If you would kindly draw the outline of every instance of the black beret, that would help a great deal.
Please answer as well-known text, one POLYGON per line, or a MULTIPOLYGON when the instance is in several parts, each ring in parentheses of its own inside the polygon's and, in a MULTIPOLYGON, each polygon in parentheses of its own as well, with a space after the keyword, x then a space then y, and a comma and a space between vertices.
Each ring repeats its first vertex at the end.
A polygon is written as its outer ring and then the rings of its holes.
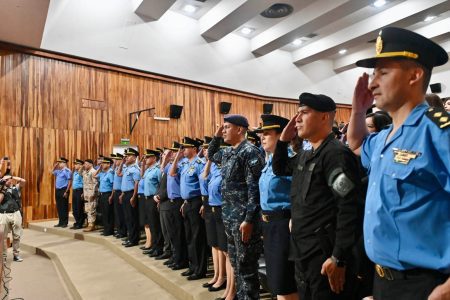
POLYGON ((406 58, 417 62, 430 70, 435 66, 439 66, 445 64, 448 60, 448 54, 442 47, 421 35, 405 29, 393 27, 388 27, 380 30, 376 43, 376 53, 375 57, 370 58, 357 61, 356 65, 360 67, 370 68, 374 68, 378 60, 382 58, 406 58))
POLYGON ((264 114, 260 116, 263 121, 262 127, 259 128, 254 131, 257 132, 261 132, 264 130, 274 129, 280 132, 285 128, 289 121, 290 120, 280 116, 269 114, 264 114))
POLYGON ((320 94, 302 93, 299 97, 300 102, 299 103, 300 106, 307 106, 317 111, 324 112, 328 112, 335 111, 336 109, 336 105, 334 101, 329 97, 325 95, 320 94))
POLYGON ((224 122, 227 122, 235 125, 244 127, 248 128, 249 126, 249 124, 247 118, 241 115, 233 114, 232 115, 228 115, 224 117, 224 122))
POLYGON ((130 155, 139 156, 139 151, 133 148, 127 148, 125 152, 125 155, 130 155))

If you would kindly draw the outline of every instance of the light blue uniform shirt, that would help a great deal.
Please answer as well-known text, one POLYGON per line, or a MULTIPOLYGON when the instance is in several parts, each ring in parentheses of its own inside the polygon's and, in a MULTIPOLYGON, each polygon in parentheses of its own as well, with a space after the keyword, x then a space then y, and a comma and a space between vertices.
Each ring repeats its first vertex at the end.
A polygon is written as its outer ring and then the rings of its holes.
POLYGON ((82 175, 79 174, 78 171, 74 171, 73 174, 73 180, 72 187, 74 190, 77 189, 82 189, 83 187, 83 179, 82 175))
POLYGON ((144 194, 144 179, 141 177, 140 181, 139 179, 138 190, 138 194, 144 194))
POLYGON ((180 163, 178 167, 178 173, 180 176, 180 189, 181 197, 186 200, 191 198, 196 197, 201 195, 199 178, 205 165, 204 162, 197 157, 191 160, 193 161, 186 160, 180 163))
POLYGON ((133 191, 134 187, 135 181, 139 181, 141 177, 140 175, 140 171, 139 167, 135 164, 131 164, 133 165, 123 167, 122 172, 123 173, 122 180, 121 191, 124 192, 133 191))
MULTIPOLYGON (((180 175, 174 176, 167 175, 167 188, 168 198, 171 199, 181 198, 180 191, 180 175)), ((164 170, 165 174, 169 174, 172 163, 168 163, 164 170)))
POLYGON ((156 164, 151 167, 146 169, 146 170, 143 176, 144 180, 144 195, 146 196, 150 196, 155 195, 159 187, 161 179, 161 173, 159 164, 156 164))
POLYGON ((366 251, 370 259, 378 264, 399 270, 415 268, 425 268, 438 270, 450 274, 450 127, 442 129, 425 115, 429 106, 422 103, 412 111, 404 123, 387 143, 386 139, 392 129, 392 125, 379 133, 369 135, 363 142, 361 156, 363 166, 368 170, 369 178, 364 221, 364 234, 366 251), (393 162, 395 156, 399 157, 399 153, 398 148, 404 154, 410 151, 408 163, 393 162))
POLYGON ((210 206, 222 206, 221 185, 222 178, 221 174, 221 170, 214 162, 211 166, 210 174, 209 178, 210 178, 208 185, 208 193, 209 195, 208 202, 210 206))
POLYGON ((272 155, 270 155, 262 172, 261 176, 259 180, 260 198, 260 204, 263 211, 273 211, 288 210, 291 208, 290 197, 290 190, 291 186, 292 178, 291 176, 277 176, 273 173, 272 166, 272 155))
POLYGON ((209 181, 211 177, 212 165, 214 165, 213 163, 211 166, 210 173, 209 173, 207 178, 203 178, 203 173, 206 166, 205 164, 203 168, 201 174, 199 178, 201 195, 204 196, 208 196, 208 187, 209 181))
POLYGON ((113 190, 121 190, 122 181, 122 177, 117 175, 117 171, 119 167, 115 167, 117 168, 114 168, 114 177, 113 186, 113 190))
POLYGON ((66 188, 68 185, 69 180, 71 180, 72 174, 71 170, 69 168, 65 167, 64 169, 60 170, 54 170, 53 173, 56 177, 55 184, 55 188, 58 189, 66 188))
POLYGON ((99 183, 99 192, 103 193, 107 192, 111 192, 113 188, 113 179, 114 181, 113 174, 113 170, 111 169, 105 172, 103 171, 101 171, 97 176, 99 183))

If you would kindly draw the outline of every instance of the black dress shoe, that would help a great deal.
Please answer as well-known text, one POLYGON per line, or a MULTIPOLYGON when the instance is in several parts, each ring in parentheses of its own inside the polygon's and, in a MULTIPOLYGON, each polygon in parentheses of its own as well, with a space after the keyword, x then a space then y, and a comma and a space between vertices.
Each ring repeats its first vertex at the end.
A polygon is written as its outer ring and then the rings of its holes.
POLYGON ((172 262, 172 263, 167 265, 168 268, 172 269, 176 264, 172 262))
POLYGON ((214 287, 212 284, 208 289, 208 291, 213 292, 219 291, 225 289, 226 287, 227 282, 225 281, 218 287, 214 287))
POLYGON ((172 268, 170 269, 175 270, 179 270, 188 268, 188 265, 186 264, 174 264, 172 268))
POLYGON ((213 283, 207 283, 209 282, 205 283, 202 285, 202 287, 207 288, 208 288, 215 284, 215 282, 213 283))
POLYGON ((181 273, 181 276, 190 276, 194 274, 194 272, 192 270, 188 269, 188 270, 181 273))
POLYGON ((57 224, 52 227, 61 227, 63 225, 59 224, 57 224))
POLYGON ((138 245, 137 241, 136 243, 130 243, 132 242, 128 243, 125 245, 124 245, 126 248, 136 246, 138 245))
POLYGON ((173 264, 174 263, 173 260, 170 259, 166 261, 162 264, 167 266, 173 264))
POLYGON ((125 237, 122 237, 122 241, 126 241, 128 239, 127 236, 123 236, 125 237))
POLYGON ((106 233, 102 235, 106 236, 112 236, 114 234, 110 233, 106 233))
POLYGON ((155 257, 155 258, 161 255, 162 253, 162 251, 154 250, 156 251, 154 251, 148 255, 151 257, 155 257))
POLYGON ((199 274, 193 274, 189 276, 188 275, 187 280, 191 281, 194 280, 198 280, 206 277, 205 275, 199 274))
POLYGON ((122 242, 123 247, 124 246, 130 242, 128 240, 124 240, 126 241, 122 242))
POLYGON ((171 257, 171 254, 167 253, 164 253, 160 255, 156 257, 155 256, 155 260, 162 260, 167 259, 171 257))
POLYGON ((66 224, 64 224, 59 227, 64 228, 68 227, 68 225, 66 224))
POLYGON ((99 234, 102 236, 106 235, 102 232, 99 234))
POLYGON ((219 297, 214 300, 225 300, 227 298, 219 297))
POLYGON ((142 252, 145 256, 146 255, 152 254, 154 250, 151 248, 147 248, 142 252))

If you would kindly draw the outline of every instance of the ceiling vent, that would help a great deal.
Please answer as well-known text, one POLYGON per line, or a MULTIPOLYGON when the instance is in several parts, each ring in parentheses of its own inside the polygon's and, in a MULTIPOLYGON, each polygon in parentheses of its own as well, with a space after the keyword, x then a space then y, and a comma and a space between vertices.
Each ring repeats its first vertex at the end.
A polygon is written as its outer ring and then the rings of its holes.
POLYGON ((276 3, 261 13, 261 16, 268 18, 281 18, 289 15, 293 12, 293 8, 291 5, 283 3, 276 3))

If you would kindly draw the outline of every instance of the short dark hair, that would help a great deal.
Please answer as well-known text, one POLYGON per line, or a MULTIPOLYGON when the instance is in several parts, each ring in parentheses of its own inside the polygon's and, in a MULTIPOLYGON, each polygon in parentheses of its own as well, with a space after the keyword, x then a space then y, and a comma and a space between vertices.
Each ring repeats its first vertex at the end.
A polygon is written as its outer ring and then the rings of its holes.
POLYGON ((392 123, 392 119, 386 112, 382 111, 378 111, 374 113, 367 114, 366 117, 367 118, 371 117, 373 121, 373 122, 376 132, 379 132, 392 123))
POLYGON ((444 102, 441 101, 440 97, 435 94, 426 94, 425 97, 425 99, 429 105, 429 106, 437 108, 444 108, 444 102))

